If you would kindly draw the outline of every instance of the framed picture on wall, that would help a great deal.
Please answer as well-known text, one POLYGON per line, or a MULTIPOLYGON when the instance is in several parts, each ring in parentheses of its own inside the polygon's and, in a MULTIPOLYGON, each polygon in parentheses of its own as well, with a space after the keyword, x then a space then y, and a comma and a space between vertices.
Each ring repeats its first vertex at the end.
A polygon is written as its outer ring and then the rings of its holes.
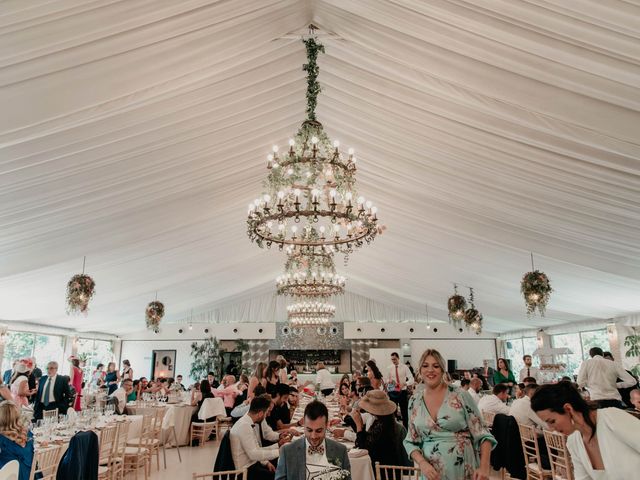
POLYGON ((152 379, 175 377, 175 372, 176 350, 153 350, 152 355, 152 379))

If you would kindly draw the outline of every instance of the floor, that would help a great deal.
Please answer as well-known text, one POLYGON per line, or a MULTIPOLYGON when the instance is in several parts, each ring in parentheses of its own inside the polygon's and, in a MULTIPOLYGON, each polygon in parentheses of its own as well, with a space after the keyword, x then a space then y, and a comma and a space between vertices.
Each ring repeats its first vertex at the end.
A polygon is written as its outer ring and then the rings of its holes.
MULTIPOLYGON (((166 471, 163 467, 162 455, 160 459, 161 465, 160 472, 157 471, 155 460, 152 466, 150 480, 191 480, 193 473, 207 473, 212 471, 218 448, 218 441, 207 442, 206 447, 182 447, 180 450, 182 458, 182 463, 178 459, 177 450, 173 448, 167 450, 167 466, 166 471)), ((501 479, 500 474, 497 472, 492 472, 491 479, 501 479)), ((139 480, 144 480, 144 476, 141 471, 138 476, 139 480)), ((136 478, 132 473, 126 477, 128 480, 136 478)))

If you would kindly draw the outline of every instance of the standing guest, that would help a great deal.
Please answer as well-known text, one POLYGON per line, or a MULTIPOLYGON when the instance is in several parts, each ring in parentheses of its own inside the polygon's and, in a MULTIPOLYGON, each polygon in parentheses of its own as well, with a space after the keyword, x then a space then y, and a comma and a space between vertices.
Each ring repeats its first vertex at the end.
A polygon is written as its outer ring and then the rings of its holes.
POLYGON ((344 470, 350 471, 350 464, 346 447, 335 441, 325 438, 328 424, 328 411, 326 406, 318 401, 312 401, 306 406, 304 414, 304 427, 305 437, 286 445, 282 448, 275 477, 275 480, 283 480, 307 478, 307 473, 310 469, 328 467, 335 465, 344 470))
MULTIPOLYGON (((631 405, 630 398, 630 392, 634 389, 638 387, 638 383, 637 378, 630 370, 624 370, 636 380, 636 382, 634 386, 623 388, 619 388, 618 390, 621 396, 621 399, 624 404, 628 406, 631 405)), ((613 355, 609 352, 604 352, 603 355, 604 358, 613 362, 615 361, 613 355)), ((616 381, 622 381, 619 377, 616 381)))
POLYGON ((374 360, 371 359, 367 361, 367 375, 371 382, 371 386, 375 389, 381 390, 384 389, 384 385, 383 376, 376 363, 374 360))
POLYGON ((536 383, 541 384, 542 382, 542 377, 540 371, 537 367, 532 367, 532 359, 531 355, 523 355, 523 359, 525 366, 519 371, 519 382, 523 382, 525 378, 529 377, 533 377, 536 381, 536 383))
POLYGON ((625 388, 634 386, 637 382, 632 376, 614 362, 604 359, 602 349, 598 347, 592 347, 589 352, 590 358, 584 361, 580 368, 577 381, 579 388, 586 388, 589 392, 590 400, 596 402, 599 408, 615 407, 619 408, 623 408, 620 394, 617 388, 625 388), (618 377, 621 381, 617 382, 618 377))
POLYGON ((267 365, 263 362, 259 362, 256 366, 253 374, 249 380, 249 386, 247 392, 247 400, 250 401, 254 396, 254 390, 258 384, 262 386, 262 387, 266 388, 266 382, 265 373, 267 365))
POLYGON ((506 403, 509 396, 508 392, 509 388, 507 385, 502 384, 498 384, 493 387, 493 395, 484 395, 477 404, 479 410, 483 413, 504 414, 509 416, 509 408, 506 403))
POLYGON ((388 367, 386 380, 388 385, 388 394, 390 399, 399 406, 402 418, 403 425, 407 428, 408 422, 408 403, 407 380, 411 378, 409 369, 405 365, 401 364, 398 353, 394 352, 390 355, 392 364, 388 367))
POLYGON ((266 383, 265 387, 268 394, 272 396, 275 396, 277 386, 280 382, 280 374, 279 376, 280 368, 280 362, 273 360, 269 362, 269 363, 267 368, 265 372, 266 383))
POLYGON ((482 388, 482 380, 476 377, 471 379, 469 386, 468 392, 476 404, 477 405, 481 398, 479 394, 482 388))
POLYGON ((513 373, 509 367, 507 360, 503 358, 499 358, 497 364, 498 367, 493 376, 494 385, 501 384, 506 384, 509 388, 509 390, 515 385, 516 381, 513 373))
POLYGON ((28 377, 28 384, 29 390, 33 391, 34 393, 29 399, 29 403, 33 403, 35 392, 37 388, 37 384, 39 379, 42 375, 42 371, 37 366, 35 357, 30 357, 32 358, 27 359, 30 365, 32 366, 31 371, 28 377))
POLYGON ((411 374, 411 378, 415 380, 416 377, 415 372, 410 362, 411 361, 406 361, 405 364, 409 370, 411 374))
POLYGON ((278 355, 275 360, 279 362, 280 369, 279 372, 279 382, 282 383, 286 384, 288 381, 287 360, 282 355, 278 355))
POLYGON ((13 402, 5 401, 0 403, 0 468, 13 460, 17 460, 19 464, 18 480, 29 480, 34 456, 34 445, 32 432, 28 431, 27 426, 23 423, 20 410, 13 402))
POLYGON ((375 420, 367 431, 364 427, 364 422, 359 411, 350 413, 356 425, 356 436, 355 447, 368 450, 373 468, 377 462, 384 465, 391 465, 402 466, 407 464, 407 455, 402 443, 406 435, 406 429, 396 421, 395 416, 397 405, 389 399, 386 393, 376 390, 371 390, 359 401, 359 408, 374 416, 375 420))
POLYGON ((16 364, 17 366, 18 360, 14 360, 12 363, 12 367, 6 370, 3 374, 2 383, 6 385, 9 385, 11 381, 11 378, 13 374, 16 364))
POLYGON ((59 414, 66 415, 68 409, 72 399, 68 379, 69 378, 58 374, 58 362, 52 361, 47 364, 47 376, 43 376, 40 381, 34 405, 34 420, 42 419, 43 415, 43 410, 51 410, 58 409, 59 414))
POLYGON ((82 370, 79 368, 80 363, 79 359, 73 356, 69 359, 71 364, 69 380, 69 384, 75 389, 75 398, 74 402, 73 407, 75 411, 81 411, 82 386, 83 376, 82 370))
POLYGON ((316 385, 319 385, 320 390, 323 395, 327 396, 333 393, 335 386, 330 373, 326 368, 323 362, 318 362, 316 368, 316 385))
POLYGON ((96 368, 92 374, 92 376, 90 384, 92 388, 96 389, 100 387, 104 384, 105 379, 104 364, 100 363, 96 367, 96 368))
MULTIPOLYGON (((491 367, 489 365, 489 360, 485 359, 484 361, 483 359, 483 366, 481 369, 480 376, 481 374, 483 378, 491 387, 495 385, 493 378, 494 378, 495 370, 491 367)), ((483 384, 483 388, 485 387, 483 384)), ((489 388, 484 388, 487 389, 489 388)))
POLYGON ((529 426, 542 430, 547 429, 547 425, 540 418, 531 408, 531 399, 539 387, 536 385, 530 385, 524 388, 525 395, 522 398, 516 399, 510 407, 509 414, 515 418, 519 424, 523 424, 529 426))
POLYGON ((0 397, 4 400, 5 400, 13 402, 14 400, 13 394, 11 392, 10 388, 6 385, 4 385, 1 380, 0 383, 0 397))
POLYGON ((470 371, 466 371, 466 369, 463 373, 463 378, 469 380, 471 380, 472 376, 470 371))
POLYGON ((248 480, 273 480, 276 468, 269 461, 279 457, 279 446, 286 441, 283 436, 279 442, 267 447, 261 446, 261 440, 259 426, 264 420, 271 405, 271 398, 261 395, 253 398, 250 403, 249 411, 234 424, 230 432, 231 451, 236 470, 247 468, 248 474, 248 480))
POLYGON ((619 479, 623 480, 637 478, 640 471, 640 420, 618 408, 604 408, 596 409, 594 405, 584 400, 577 389, 569 381, 541 386, 531 399, 531 407, 550 428, 568 436, 567 445, 574 468, 574 479, 581 480, 619 479))
POLYGON ((12 375, 10 388, 15 404, 20 407, 24 407, 28 406, 30 397, 35 393, 35 389, 33 390, 29 389, 28 383, 28 378, 31 370, 29 364, 26 359, 25 359, 18 362, 15 367, 13 375, 12 375))
POLYGON ((489 480, 490 472, 490 452, 497 442, 485 426, 475 403, 467 393, 446 385, 443 378, 446 368, 445 361, 439 352, 429 348, 422 355, 420 362, 420 376, 425 388, 417 391, 411 398, 409 407, 410 413, 409 431, 404 441, 405 448, 409 456, 418 466, 423 475, 428 479, 489 480))
POLYGON ((181 375, 177 375, 174 386, 175 386, 176 389, 182 391, 186 391, 186 389, 182 382, 183 382, 183 376, 181 375))
POLYGON ((123 368, 121 376, 120 375, 121 379, 129 379, 133 381, 133 371, 129 360, 125 359, 122 363, 123 364, 123 368))
POLYGON ((108 395, 112 394, 118 387, 118 384, 120 380, 120 376, 116 368, 116 364, 113 362, 109 362, 108 367, 107 365, 107 370, 104 381, 107 386, 108 390, 108 395))

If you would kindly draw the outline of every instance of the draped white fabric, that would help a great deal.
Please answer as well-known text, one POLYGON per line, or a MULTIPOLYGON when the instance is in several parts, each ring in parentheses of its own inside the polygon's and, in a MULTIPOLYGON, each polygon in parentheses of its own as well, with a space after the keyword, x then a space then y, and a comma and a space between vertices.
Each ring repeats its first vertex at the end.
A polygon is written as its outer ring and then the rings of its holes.
POLYGON ((266 156, 272 143, 284 144, 304 118, 304 50, 295 34, 312 22, 322 28, 326 54, 319 58, 323 88, 317 114, 331 136, 358 151, 358 191, 375 202, 388 232, 352 256, 344 272, 352 295, 342 298, 343 318, 357 315, 361 305, 398 320, 422 311, 427 302, 440 318, 453 281, 475 287, 478 308, 485 314, 486 330, 505 331, 632 314, 640 311, 640 113, 640 6, 630 1, 496 0, 418 1, 171 0, 6 1, 0 6, 0 277, 0 318, 115 333, 144 328, 144 308, 157 292, 167 308, 167 322, 185 318, 192 307, 197 313, 215 311, 219 321, 270 319, 260 309, 239 313, 247 304, 258 305, 282 267, 285 258, 250 245, 245 232, 246 205, 261 191, 266 156), (530 250, 555 287, 546 318, 527 319, 519 289, 520 276, 530 268, 530 250), (83 255, 98 287, 88 317, 67 317, 63 310, 66 281, 81 269, 83 255))

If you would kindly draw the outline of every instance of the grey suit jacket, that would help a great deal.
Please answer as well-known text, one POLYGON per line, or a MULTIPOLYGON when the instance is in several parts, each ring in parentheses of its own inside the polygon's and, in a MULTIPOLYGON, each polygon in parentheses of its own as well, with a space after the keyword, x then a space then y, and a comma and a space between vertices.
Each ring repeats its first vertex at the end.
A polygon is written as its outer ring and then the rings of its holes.
MULTIPOLYGON (((282 447, 275 476, 275 480, 306 480, 306 447, 305 436, 293 442, 282 447)), ((338 465, 343 469, 351 471, 346 446, 326 438, 327 459, 331 464, 338 465)))

